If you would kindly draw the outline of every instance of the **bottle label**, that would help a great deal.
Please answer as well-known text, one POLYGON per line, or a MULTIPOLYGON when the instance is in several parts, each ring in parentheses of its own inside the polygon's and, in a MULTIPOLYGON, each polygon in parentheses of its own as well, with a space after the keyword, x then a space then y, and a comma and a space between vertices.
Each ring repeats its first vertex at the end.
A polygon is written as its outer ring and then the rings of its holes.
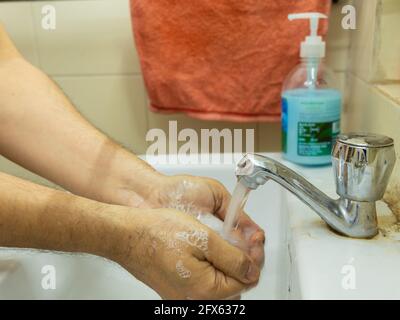
POLYGON ((287 100, 285 99, 283 99, 282 104, 282 112, 281 119, 282 127, 281 125, 282 133, 282 150, 285 154, 287 151, 287 141, 288 121, 288 113, 287 115, 288 109, 287 100))
POLYGON ((328 156, 330 155, 333 143, 340 131, 340 122, 339 120, 332 122, 315 123, 311 122, 298 122, 298 133, 297 154, 300 156, 328 156))
POLYGON ((334 89, 320 89, 312 90, 302 88, 285 91, 282 96, 282 146, 285 159, 301 164, 310 164, 312 165, 327 164, 331 162, 331 150, 335 140, 340 131, 341 93, 334 89))

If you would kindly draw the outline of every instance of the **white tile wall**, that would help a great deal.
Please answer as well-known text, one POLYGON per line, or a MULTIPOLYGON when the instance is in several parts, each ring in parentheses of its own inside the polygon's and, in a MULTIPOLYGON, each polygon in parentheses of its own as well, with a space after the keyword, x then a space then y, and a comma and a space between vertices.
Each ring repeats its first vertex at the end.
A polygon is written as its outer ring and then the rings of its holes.
MULTIPOLYGON (((400 151, 400 132, 398 128, 400 121, 400 48, 399 44, 400 38, 397 34, 400 27, 400 1, 394 0, 374 0, 368 1, 352 0, 357 10, 357 29, 351 35, 351 43, 349 59, 348 78, 346 82, 347 102, 344 112, 343 126, 346 131, 361 131, 381 133, 392 137, 395 141, 395 149, 400 151)), ((400 156, 398 152, 398 160, 392 178, 392 184, 397 185, 400 178, 400 156)))
MULTIPOLYGON (((246 124, 239 123, 233 124, 229 122, 219 121, 206 121, 194 119, 182 114, 165 115, 153 113, 149 113, 148 117, 149 119, 149 128, 160 128, 168 133, 169 121, 177 121, 178 126, 178 130, 189 128, 196 130, 199 134, 201 129, 211 129, 215 128, 221 130, 225 128, 236 129, 241 129, 243 133, 243 141, 244 139, 245 129, 255 129, 255 134, 254 138, 255 148, 259 147, 259 142, 257 134, 260 126, 256 123, 244 123, 246 124)), ((274 132, 275 136, 277 134, 274 132)))
POLYGON ((45 72, 51 75, 98 75, 110 74, 114 75, 140 73, 139 61, 135 50, 131 26, 129 4, 127 0, 87 0, 85 1, 40 1, 32 3, 32 9, 37 40, 40 66, 45 72), (56 30, 46 30, 41 27, 41 21, 42 17, 41 8, 50 3, 56 10, 56 30))
MULTIPOLYGON (((365 81, 354 75, 350 75, 348 83, 352 94, 349 97, 349 103, 352 107, 347 109, 343 118, 343 125, 346 131, 356 131, 373 132, 387 135, 391 137, 395 140, 395 147, 397 151, 400 151, 400 132, 399 128, 400 118, 400 105, 395 101, 380 91, 379 86, 372 85, 365 81)), ((400 179, 400 153, 397 152, 398 160, 395 170, 394 179, 400 179)))
POLYGON ((281 123, 265 123, 263 124, 259 124, 258 131, 258 143, 259 149, 263 151, 265 150, 269 151, 276 152, 281 150, 281 123))
POLYGON ((380 26, 379 35, 380 33, 380 43, 377 55, 377 59, 380 66, 377 77, 380 82, 385 81, 391 81, 395 80, 400 81, 400 37, 398 33, 400 29, 400 0, 383 0, 382 2, 380 26))
POLYGON ((375 77, 376 69, 375 61, 373 61, 373 52, 375 33, 377 21, 376 18, 376 12, 378 4, 378 0, 372 0, 365 2, 358 0, 354 0, 353 3, 356 9, 357 15, 357 29, 352 31, 351 37, 350 56, 349 71, 355 74, 359 77, 367 81, 371 81, 375 77))
MULTIPOLYGON (((280 151, 280 123, 243 124, 203 121, 190 118, 184 115, 162 115, 149 112, 146 106, 144 88, 140 73, 140 64, 135 48, 132 34, 128 0, 65 0, 61 1, 0 2, 0 20, 6 27, 17 46, 26 58, 50 75, 61 87, 82 113, 100 129, 135 152, 144 154, 147 145, 144 138, 149 128, 162 128, 167 130, 169 120, 178 120, 179 128, 193 128, 199 131, 202 128, 223 128, 256 129, 256 151, 280 151), (41 26, 42 13, 41 8, 45 5, 53 5, 56 10, 56 30, 44 30, 41 26)), ((347 50, 349 46, 349 34, 340 28, 341 5, 334 5, 330 23, 327 61, 337 73, 340 83, 344 87, 345 73, 347 66, 347 50)), ((0 163, 0 168, 14 172, 22 170, 2 159, 0 163)))
POLYGON ((396 103, 400 105, 400 83, 395 83, 391 84, 385 84, 377 85, 377 88, 384 94, 389 98, 393 99, 396 103))
POLYGON ((1 156, 0 157, 0 171, 24 179, 28 180, 33 181, 40 184, 46 185, 54 188, 58 187, 49 181, 23 168, 16 164, 1 156))
POLYGON ((399 56, 400 48, 400 38, 397 33, 400 28, 400 1, 396 0, 372 0, 368 1, 360 0, 352 0, 357 10, 357 29, 352 32, 351 37, 350 59, 349 70, 365 81, 371 82, 400 81, 400 60, 399 56))
POLYGON ((145 136, 147 129, 147 118, 145 92, 142 78, 140 75, 114 76, 99 76, 74 76, 52 77, 55 80, 84 116, 99 129, 129 149, 137 153, 141 153, 146 149, 145 136))
POLYGON ((348 51, 350 44, 350 31, 342 29, 342 20, 344 16, 341 11, 343 6, 349 4, 351 0, 340 1, 340 4, 336 4, 332 5, 332 10, 330 18, 329 28, 327 38, 327 55, 326 60, 329 66, 336 72, 344 72, 347 70, 348 58, 348 51))
POLYGON ((37 46, 35 41, 35 37, 33 29, 33 18, 31 12, 31 4, 26 2, 5 2, 0 4, 0 23, 2 23, 20 51, 28 61, 38 66, 38 59, 37 46))

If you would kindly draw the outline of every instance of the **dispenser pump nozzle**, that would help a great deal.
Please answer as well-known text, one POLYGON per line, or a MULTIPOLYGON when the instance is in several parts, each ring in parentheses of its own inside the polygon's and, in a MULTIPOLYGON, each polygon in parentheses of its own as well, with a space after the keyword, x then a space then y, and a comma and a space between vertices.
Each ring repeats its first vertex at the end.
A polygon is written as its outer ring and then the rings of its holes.
POLYGON ((325 55, 325 48, 326 46, 324 41, 322 41, 322 37, 318 35, 318 31, 319 19, 327 19, 328 17, 322 13, 314 12, 305 13, 289 14, 288 17, 289 21, 300 19, 310 19, 310 35, 306 37, 305 41, 301 42, 301 52, 300 54, 302 58, 323 58, 325 55))

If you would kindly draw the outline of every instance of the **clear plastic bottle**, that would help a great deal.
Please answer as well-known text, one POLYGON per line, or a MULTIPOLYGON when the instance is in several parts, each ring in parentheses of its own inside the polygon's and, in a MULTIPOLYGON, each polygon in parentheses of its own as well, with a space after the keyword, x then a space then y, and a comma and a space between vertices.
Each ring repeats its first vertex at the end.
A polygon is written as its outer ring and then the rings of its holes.
POLYGON ((289 15, 289 19, 310 19, 311 34, 301 45, 301 63, 294 68, 288 75, 284 83, 282 91, 282 145, 284 158, 295 163, 305 165, 323 165, 331 163, 331 151, 334 140, 340 132, 340 119, 342 99, 342 94, 337 88, 334 73, 328 69, 324 63, 325 49, 325 44, 317 34, 318 26, 318 19, 327 17, 319 13, 306 13, 302 14, 289 15))

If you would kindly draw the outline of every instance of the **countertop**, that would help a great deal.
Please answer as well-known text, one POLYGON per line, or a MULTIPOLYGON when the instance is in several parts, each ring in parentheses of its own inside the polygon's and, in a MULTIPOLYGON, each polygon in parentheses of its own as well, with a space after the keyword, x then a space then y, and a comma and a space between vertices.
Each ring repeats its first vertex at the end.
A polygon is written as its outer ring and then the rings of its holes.
MULTIPOLYGON (((288 240, 291 263, 291 272, 290 297, 305 299, 400 299, 400 232, 394 216, 386 205, 381 200, 377 205, 378 217, 380 232, 375 238, 368 240, 363 240, 348 238, 340 235, 331 230, 316 213, 302 203, 292 194, 286 191, 289 220, 288 240)), ((332 168, 330 166, 315 168, 301 167, 282 161, 295 171, 300 173, 308 180, 330 196, 337 198, 332 168)))

